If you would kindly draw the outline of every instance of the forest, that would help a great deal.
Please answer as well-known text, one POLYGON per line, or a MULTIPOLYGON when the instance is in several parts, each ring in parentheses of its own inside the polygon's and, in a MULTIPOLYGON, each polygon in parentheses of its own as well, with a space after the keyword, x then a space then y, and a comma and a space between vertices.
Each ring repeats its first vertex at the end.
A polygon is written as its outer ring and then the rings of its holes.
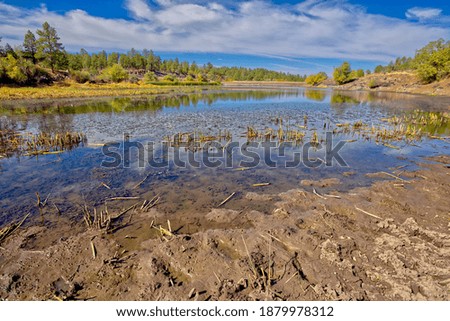
POLYGON ((224 67, 214 66, 210 63, 199 65, 195 62, 181 61, 177 58, 173 59, 163 59, 151 50, 146 49, 139 51, 133 48, 126 53, 101 51, 96 53, 90 53, 83 49, 76 53, 70 53, 66 51, 55 28, 46 22, 34 33, 28 30, 24 37, 23 44, 14 48, 8 44, 2 45, 0 37, 0 84, 30 85, 45 84, 69 78, 79 83, 102 83, 128 81, 132 83, 140 81, 149 84, 194 84, 227 81, 304 81, 306 76, 297 75, 269 70, 264 68, 224 67))

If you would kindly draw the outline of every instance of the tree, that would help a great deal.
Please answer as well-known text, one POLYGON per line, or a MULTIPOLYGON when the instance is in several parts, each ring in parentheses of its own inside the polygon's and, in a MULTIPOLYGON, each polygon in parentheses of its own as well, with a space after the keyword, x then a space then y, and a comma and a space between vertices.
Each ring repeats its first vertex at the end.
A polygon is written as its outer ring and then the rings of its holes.
POLYGON ((374 73, 380 73, 384 72, 384 67, 381 65, 377 65, 374 70, 374 73))
POLYGON ((19 84, 24 84, 28 82, 35 74, 36 70, 35 66, 29 61, 19 56, 16 57, 9 53, 6 57, 1 59, 2 61, 2 65, 3 73, 12 81, 19 84))
POLYGON ((305 80, 306 83, 312 86, 314 86, 318 85, 324 81, 328 78, 327 74, 324 72, 319 72, 319 73, 308 76, 305 80))
POLYGON ((91 68, 91 57, 88 52, 84 49, 82 49, 84 48, 80 49, 80 53, 82 66, 83 69, 87 69, 87 70, 91 68))
POLYGON ((118 64, 119 60, 119 54, 116 52, 111 52, 107 57, 107 66, 111 66, 115 64, 118 64))
POLYGON ((450 41, 445 42, 443 39, 439 39, 439 40, 431 42, 427 45, 421 49, 417 51, 414 60, 414 65, 420 78, 426 83, 429 83, 443 78, 450 74, 450 41))
POLYGON ((350 81, 351 67, 349 63, 347 62, 342 62, 344 63, 340 66, 334 69, 333 76, 333 77, 337 84, 344 84, 350 81))
POLYGON ((9 43, 6 43, 5 47, 4 48, 5 55, 11 55, 15 58, 17 59, 18 57, 17 53, 15 51, 11 46, 9 43))
POLYGON ((61 59, 61 55, 65 54, 63 45, 59 41, 60 39, 55 28, 51 27, 48 22, 44 22, 41 30, 36 30, 39 37, 37 41, 37 58, 44 60, 50 67, 53 73, 61 59))
POLYGON ((36 64, 37 43, 35 36, 30 30, 28 30, 24 37, 23 48, 24 53, 24 57, 32 60, 33 64, 36 64))

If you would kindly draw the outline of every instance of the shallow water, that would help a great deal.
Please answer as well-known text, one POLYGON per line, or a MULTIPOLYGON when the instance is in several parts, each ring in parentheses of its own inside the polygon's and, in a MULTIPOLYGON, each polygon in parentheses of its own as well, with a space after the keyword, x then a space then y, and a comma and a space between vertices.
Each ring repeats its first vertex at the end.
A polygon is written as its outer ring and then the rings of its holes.
MULTIPOLYGON (((157 209, 175 217, 206 212, 219 204, 232 193, 237 193, 224 207, 240 210, 252 208, 268 213, 273 209, 264 202, 249 202, 244 197, 247 192, 276 194, 299 186, 302 179, 339 178, 342 184, 325 188, 320 191, 343 190, 369 185, 374 179, 364 174, 398 168, 413 170, 418 162, 424 161, 423 157, 449 153, 449 140, 426 138, 409 143, 403 141, 392 143, 397 149, 369 140, 357 131, 331 134, 333 147, 340 141, 346 141, 339 153, 348 166, 342 166, 333 161, 330 167, 320 162, 325 159, 324 148, 309 148, 311 162, 321 166, 309 167, 304 162, 292 168, 282 166, 285 160, 292 160, 293 152, 301 152, 315 131, 325 145, 326 133, 339 129, 338 124, 362 122, 368 126, 390 127, 384 119, 417 111, 441 113, 450 111, 450 99, 402 94, 356 92, 337 92, 297 88, 257 89, 230 88, 185 95, 168 95, 145 98, 116 98, 76 101, 72 100, 45 102, 1 102, 0 107, 0 125, 8 124, 20 132, 49 133, 70 131, 86 133, 88 144, 58 155, 43 155, 36 157, 13 156, 0 159, 0 224, 17 218, 28 212, 38 216, 35 193, 39 192, 42 199, 48 197, 47 211, 56 211, 55 203, 63 214, 75 217, 81 213, 80 208, 85 202, 90 206, 102 206, 107 198, 132 196, 147 200, 159 194, 162 200, 157 209), (279 127, 275 120, 281 118, 285 129, 297 129, 305 134, 303 141, 285 150, 285 156, 279 156, 279 148, 274 148, 269 155, 278 164, 273 168, 262 162, 247 170, 239 171, 240 161, 250 159, 239 153, 232 153, 232 166, 224 167, 225 157, 216 157, 223 165, 213 168, 202 165, 198 168, 176 166, 170 159, 168 167, 152 168, 148 163, 148 150, 144 150, 144 164, 140 166, 136 148, 131 148, 129 162, 123 162, 124 136, 133 147, 137 142, 146 147, 149 141, 159 143, 166 137, 181 133, 212 135, 229 131, 233 141, 244 147, 247 142, 246 132, 249 125, 261 132, 271 127, 275 132, 279 127), (110 147, 110 151, 119 152, 122 161, 118 166, 110 168, 102 166, 102 162, 113 160, 101 152, 104 143, 119 143, 110 147), (259 183, 271 183, 267 186, 252 187, 259 183)), ((427 126, 422 129, 432 136, 450 136, 449 123, 444 126, 427 126)), ((255 149, 253 156, 264 158, 261 149, 255 149)), ((188 157, 188 153, 181 147, 179 155, 188 157)), ((201 151, 193 154, 198 161, 202 155, 201 151)))

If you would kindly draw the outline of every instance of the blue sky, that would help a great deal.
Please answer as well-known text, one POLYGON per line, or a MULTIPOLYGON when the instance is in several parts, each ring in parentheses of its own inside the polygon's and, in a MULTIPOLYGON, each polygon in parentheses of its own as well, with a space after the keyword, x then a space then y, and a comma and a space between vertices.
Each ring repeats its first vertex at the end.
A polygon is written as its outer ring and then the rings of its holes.
POLYGON ((195 61, 202 64, 210 61, 215 65, 235 65, 266 68, 302 74, 321 71, 331 72, 332 68, 345 60, 350 61, 354 68, 372 69, 377 64, 385 64, 399 55, 413 55, 414 51, 430 41, 441 37, 450 39, 450 1, 412 1, 303 0, 249 0, 243 1, 215 0, 127 0, 91 1, 79 0, 68 1, 54 0, 0 0, 0 36, 4 41, 16 46, 21 43, 26 30, 37 30, 44 20, 56 27, 67 50, 74 51, 84 48, 90 51, 96 51, 100 49, 124 51, 132 47, 138 49, 149 48, 166 58, 177 56, 184 60, 195 61))

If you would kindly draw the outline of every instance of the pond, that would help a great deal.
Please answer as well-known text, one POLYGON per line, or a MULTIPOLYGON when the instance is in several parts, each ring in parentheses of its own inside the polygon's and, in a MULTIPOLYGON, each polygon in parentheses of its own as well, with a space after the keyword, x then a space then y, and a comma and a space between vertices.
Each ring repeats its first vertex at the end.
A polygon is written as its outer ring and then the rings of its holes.
POLYGON ((26 146, 27 139, 16 144, 21 146, 0 152, 0 225, 29 213, 37 219, 43 210, 37 205, 37 193, 46 207, 45 211, 79 220, 82 206, 102 207, 107 199, 111 207, 123 208, 123 204, 114 204, 114 197, 131 203, 158 198, 157 210, 173 217, 186 217, 206 213, 232 195, 224 207, 237 210, 253 209, 268 213, 272 210, 270 203, 249 201, 248 192, 275 194, 299 187, 302 181, 335 178, 341 183, 324 187, 319 191, 326 194, 333 190, 345 191, 360 186, 370 185, 376 178, 365 174, 383 171, 391 173, 396 169, 415 170, 417 162, 424 162, 426 157, 438 154, 449 154, 450 116, 450 98, 388 93, 352 92, 297 88, 225 88, 184 95, 167 95, 131 98, 106 98, 86 100, 32 101, 0 102, 0 131, 13 133, 11 137, 36 137, 43 134, 54 139, 65 133, 81 133, 83 138, 72 145, 31 154, 26 146))

